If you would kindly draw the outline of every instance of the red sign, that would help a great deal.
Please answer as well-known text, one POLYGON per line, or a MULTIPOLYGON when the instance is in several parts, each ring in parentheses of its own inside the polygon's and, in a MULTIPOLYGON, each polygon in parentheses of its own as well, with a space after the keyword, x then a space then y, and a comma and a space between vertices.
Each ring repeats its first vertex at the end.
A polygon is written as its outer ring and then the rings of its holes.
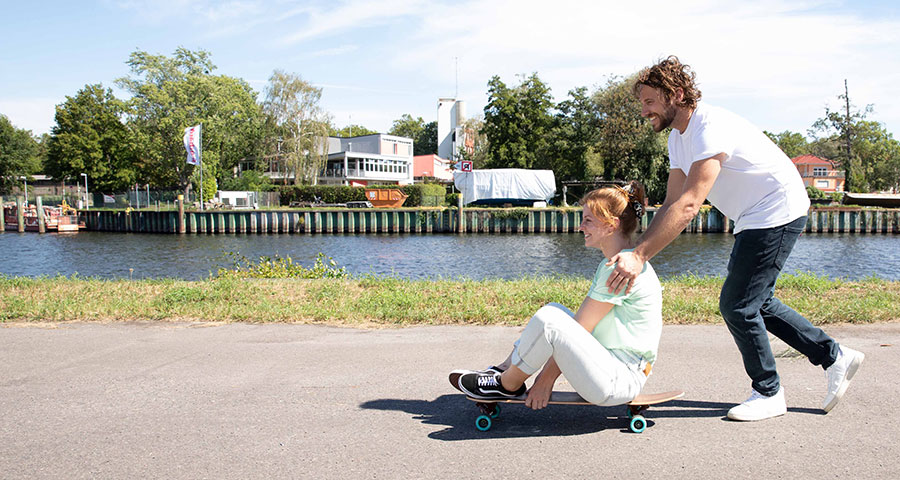
POLYGON ((473 166, 471 161, 461 161, 460 164, 460 170, 463 172, 472 172, 472 168, 473 166))

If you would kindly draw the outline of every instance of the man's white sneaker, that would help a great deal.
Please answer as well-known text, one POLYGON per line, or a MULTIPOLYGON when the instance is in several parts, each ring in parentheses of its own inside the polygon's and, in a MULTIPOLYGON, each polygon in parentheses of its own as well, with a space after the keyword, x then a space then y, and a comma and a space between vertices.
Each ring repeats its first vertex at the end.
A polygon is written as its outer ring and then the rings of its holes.
POLYGON ((754 390, 751 395, 745 402, 730 409, 727 415, 728 419, 739 421, 757 421, 783 415, 787 412, 783 386, 779 390, 774 396, 769 397, 765 396, 754 390))
POLYGON ((866 356, 862 353, 841 345, 838 358, 825 372, 827 383, 827 393, 823 405, 823 409, 826 413, 835 407, 844 394, 852 379, 865 357, 866 356))

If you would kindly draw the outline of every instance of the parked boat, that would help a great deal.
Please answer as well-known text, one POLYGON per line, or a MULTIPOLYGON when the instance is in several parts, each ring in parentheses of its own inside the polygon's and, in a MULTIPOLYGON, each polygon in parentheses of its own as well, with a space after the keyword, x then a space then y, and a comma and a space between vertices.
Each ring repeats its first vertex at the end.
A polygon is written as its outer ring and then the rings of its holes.
MULTIPOLYGON (((46 231, 69 232, 76 232, 80 229, 85 227, 84 221, 80 219, 76 210, 65 203, 59 206, 42 206, 46 231)), ((36 205, 30 204, 24 208, 23 212, 25 231, 39 231, 39 219, 36 205)), ((17 208, 16 204, 8 204, 3 206, 4 221, 6 230, 18 230, 18 221, 17 208)))
POLYGON ((844 193, 843 203, 849 205, 871 206, 876 207, 896 208, 900 207, 900 194, 888 194, 872 193, 868 194, 860 193, 844 193))

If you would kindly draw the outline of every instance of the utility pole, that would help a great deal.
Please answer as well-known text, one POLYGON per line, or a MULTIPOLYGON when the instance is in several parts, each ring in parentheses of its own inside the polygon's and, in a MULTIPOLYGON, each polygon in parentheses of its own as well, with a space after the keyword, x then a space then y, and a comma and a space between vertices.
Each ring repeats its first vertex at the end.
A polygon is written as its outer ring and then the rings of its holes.
POLYGON ((455 63, 455 93, 454 97, 457 101, 458 99, 458 57, 454 57, 455 63))
POLYGON ((846 136, 846 161, 844 166, 845 172, 845 191, 850 192, 851 190, 851 123, 848 87, 847 81, 845 78, 845 100, 846 116, 845 120, 846 124, 845 130, 846 136))

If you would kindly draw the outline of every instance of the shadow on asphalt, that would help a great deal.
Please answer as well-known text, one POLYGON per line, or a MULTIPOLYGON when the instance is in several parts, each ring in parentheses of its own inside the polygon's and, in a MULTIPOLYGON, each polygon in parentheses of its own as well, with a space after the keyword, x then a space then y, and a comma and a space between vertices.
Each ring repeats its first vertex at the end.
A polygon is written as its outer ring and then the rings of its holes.
MULTIPOLYGON (((629 434, 626 407, 622 406, 605 407, 552 405, 540 411, 534 411, 522 405, 501 405, 501 416, 494 420, 490 431, 482 432, 475 428, 475 419, 481 414, 475 404, 460 394, 440 396, 433 400, 399 399, 380 399, 362 403, 359 408, 388 411, 402 411, 427 425, 439 425, 445 427, 428 435, 432 439, 446 441, 498 438, 507 438, 580 435, 594 433, 609 429, 616 429, 629 434)), ((734 404, 730 403, 684 400, 676 400, 652 407, 644 414, 648 422, 648 429, 652 429, 655 423, 654 419, 673 418, 693 418, 724 417, 734 404)), ((791 412, 822 413, 811 409, 800 409, 790 408, 791 412)))

